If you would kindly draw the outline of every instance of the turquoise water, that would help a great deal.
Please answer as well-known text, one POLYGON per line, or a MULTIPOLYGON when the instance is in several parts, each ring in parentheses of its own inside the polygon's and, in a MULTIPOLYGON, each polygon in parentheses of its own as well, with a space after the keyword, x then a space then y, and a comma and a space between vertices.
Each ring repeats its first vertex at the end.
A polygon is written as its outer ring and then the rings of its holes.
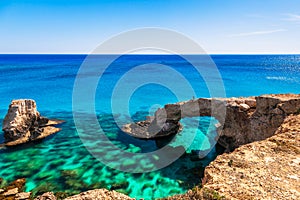
MULTIPOLYGON (((197 129, 197 133, 192 145, 186 149, 186 154, 167 167, 156 171, 145 173, 131 173, 119 171, 106 166, 89 153, 78 136, 78 131, 74 124, 72 112, 72 91, 77 72, 86 55, 0 55, 0 100, 1 104, 0 113, 1 125, 11 99, 28 98, 35 99, 40 113, 45 116, 62 119, 66 121, 61 127, 62 131, 40 142, 24 145, 19 147, 0 150, 0 176, 9 181, 22 177, 27 178, 26 190, 39 194, 45 191, 63 191, 70 194, 94 188, 104 188, 115 189, 132 197, 150 199, 182 193, 201 182, 201 169, 217 156, 214 148, 204 160, 196 160, 190 150, 206 150, 211 148, 210 139, 215 133, 214 127, 209 126, 211 118, 201 118, 197 129)), ((213 58, 221 74, 225 86, 226 96, 246 96, 259 95, 267 93, 300 93, 300 55, 253 55, 249 56, 231 55, 226 56, 216 55, 213 58)), ((97 118, 107 136, 113 144, 128 152, 139 153, 151 152, 157 150, 161 145, 153 141, 135 139, 122 132, 117 125, 126 123, 129 116, 123 113, 112 113, 110 101, 113 88, 124 72, 134 66, 149 63, 160 63, 171 66, 185 76, 196 90, 196 97, 210 97, 209 92, 203 79, 181 58, 177 56, 137 55, 121 57, 105 72, 97 89, 95 98, 97 118)), ((136 121, 143 119, 157 108, 167 103, 179 101, 174 93, 166 88, 155 84, 149 84, 138 89, 132 96, 129 102, 130 116, 136 121)), ((186 126, 176 139, 169 146, 175 147, 189 138, 190 133, 195 131, 191 125, 198 122, 197 119, 185 119, 181 122, 186 126)), ((98 154, 113 162, 118 162, 116 152, 103 142, 96 140, 89 145, 100 145, 98 154)), ((143 169, 147 170, 151 169, 151 158, 142 161, 138 156, 133 158, 130 162, 122 163, 128 167, 133 166, 135 162, 140 162, 143 169)), ((91 122, 87 117, 85 133, 87 136, 94 130, 89 126, 91 122)), ((159 68, 147 73, 159 76, 162 73, 159 68)), ((104 63, 110 56, 102 56, 104 63)), ((211 73, 211 81, 218 77, 211 73)), ((0 141, 3 142, 3 133, 1 133, 0 141)), ((88 76, 93 76, 93 70, 88 76)), ((189 94, 183 94, 189 99, 189 94)), ((120 105, 123 101, 117 101, 120 105)))

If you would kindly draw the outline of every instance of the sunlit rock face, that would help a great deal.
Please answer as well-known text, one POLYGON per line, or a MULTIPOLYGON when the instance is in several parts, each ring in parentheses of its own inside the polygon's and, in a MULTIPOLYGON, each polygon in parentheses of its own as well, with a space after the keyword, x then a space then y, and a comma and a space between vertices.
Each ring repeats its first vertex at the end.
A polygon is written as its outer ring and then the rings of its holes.
MULTIPOLYGON (((221 154, 205 168, 204 176, 202 180, 202 187, 196 187, 184 194, 171 197, 164 199, 167 200, 195 199, 274 199, 278 200, 289 199, 300 199, 299 171, 300 157, 300 113, 298 114, 291 114, 285 118, 281 125, 276 131, 274 135, 265 140, 253 142, 249 144, 243 145, 237 148, 233 152, 221 154)), ((284 105, 291 109, 293 108, 288 105, 294 105, 295 100, 291 100, 284 105)), ((266 103, 261 108, 265 109, 267 106, 273 110, 272 104, 266 103)), ((268 102, 273 100, 268 99, 268 102)))
POLYGON ((229 151, 231 151, 241 145, 256 141, 262 140, 272 136, 288 115, 295 114, 300 112, 300 95, 291 94, 265 95, 255 97, 250 97, 246 98, 242 97, 238 98, 201 98, 173 104, 168 104, 156 111, 153 117, 149 117, 144 121, 126 125, 124 126, 123 131, 139 138, 153 139, 178 133, 181 128, 179 120, 186 117, 209 116, 215 117, 220 123, 218 130, 219 137, 217 139, 218 143, 224 147, 229 151))
POLYGON ((86 199, 101 200, 103 199, 108 200, 118 199, 127 200, 135 200, 121 193, 114 191, 115 190, 110 191, 106 189, 94 189, 96 190, 92 190, 80 193, 80 194, 66 198, 65 200, 88 200, 86 199))
POLYGON ((52 126, 63 122, 59 120, 50 120, 44 117, 40 116, 40 114, 37 110, 36 103, 34 100, 26 99, 21 99, 19 100, 13 100, 10 105, 7 113, 4 119, 2 128, 4 132, 5 142, 6 146, 12 146, 43 138, 60 131, 60 129, 52 126))

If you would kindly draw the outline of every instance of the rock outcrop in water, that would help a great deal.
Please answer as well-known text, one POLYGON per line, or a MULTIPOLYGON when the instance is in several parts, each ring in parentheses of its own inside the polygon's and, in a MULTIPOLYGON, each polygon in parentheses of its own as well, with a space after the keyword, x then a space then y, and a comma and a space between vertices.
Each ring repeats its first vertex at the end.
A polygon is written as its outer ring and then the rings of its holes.
POLYGON ((59 120, 50 120, 44 117, 40 116, 40 114, 37 110, 35 101, 28 99, 22 99, 20 100, 13 100, 10 105, 7 113, 4 119, 2 128, 4 132, 5 142, 5 146, 13 146, 25 143, 32 141, 39 140, 57 132, 62 129, 52 126, 64 122, 59 120))
POLYGON ((218 143, 230 151, 240 146, 251 142, 265 139, 272 136, 288 115, 295 114, 300 112, 300 95, 287 94, 285 95, 264 95, 256 97, 242 98, 203 98, 172 104, 165 105, 164 108, 158 109, 153 117, 149 117, 146 121, 126 125, 123 127, 123 131, 138 138, 152 139, 177 133, 180 127, 179 123, 180 119, 187 117, 208 116, 215 117, 223 126, 218 127, 218 131, 219 135, 218 139, 218 143))

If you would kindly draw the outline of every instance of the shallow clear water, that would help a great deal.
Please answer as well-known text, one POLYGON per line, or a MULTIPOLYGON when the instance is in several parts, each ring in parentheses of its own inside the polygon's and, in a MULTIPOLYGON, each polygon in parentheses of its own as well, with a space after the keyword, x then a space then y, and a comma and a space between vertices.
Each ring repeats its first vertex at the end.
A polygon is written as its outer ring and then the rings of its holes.
MULTIPOLYGON (((38 109, 44 116, 62 119, 67 122, 61 125, 62 131, 40 142, 29 144, 14 148, 0 150, 0 176, 9 181, 19 177, 27 177, 26 190, 35 192, 52 191, 65 191, 71 193, 77 193, 88 189, 104 187, 117 190, 130 195, 132 197, 150 199, 183 193, 188 189, 201 182, 201 166, 207 165, 216 155, 215 149, 203 160, 194 160, 190 150, 206 150, 212 148, 206 134, 214 134, 214 128, 209 126, 210 118, 201 118, 195 139, 190 147, 186 149, 187 154, 183 156, 168 167, 153 172, 136 174, 123 172, 107 167, 92 156, 86 149, 79 137, 73 121, 72 110, 72 90, 77 71, 86 56, 82 55, 0 55, 0 100, 1 104, 0 113, 0 119, 1 125, 11 99, 26 98, 36 99, 38 109)), ((230 55, 226 56, 216 55, 212 57, 218 67, 223 79, 227 96, 249 96, 270 93, 300 93, 300 55, 272 55, 248 56, 230 55)), ((96 109, 99 122, 113 144, 129 152, 150 152, 158 149, 157 144, 153 141, 138 140, 123 133, 115 123, 126 123, 127 116, 123 113, 114 113, 115 119, 110 108, 111 91, 124 72, 133 66, 148 63, 161 63, 171 66, 185 76, 196 90, 196 97, 209 97, 209 92, 203 80, 178 56, 140 56, 126 56, 119 59, 106 71, 97 90, 96 99, 96 109)), ((177 97, 169 90, 156 84, 150 84, 138 89, 132 96, 130 100, 130 115, 135 121, 143 119, 161 105, 178 101, 177 97)), ((175 147, 179 143, 189 139, 189 135, 196 130, 190 128, 196 119, 185 119, 181 122, 186 125, 183 131, 170 146, 175 147)), ((99 153, 114 161, 116 152, 112 151, 107 144, 100 143, 101 147, 99 153)), ((137 157, 126 163, 129 167, 135 162, 143 162, 142 167, 151 169, 151 164, 146 160, 141 160, 137 157)), ((162 72, 158 69, 148 72, 158 76, 162 72)), ((110 56, 104 56, 100 59, 106 60, 110 56)), ((0 141, 3 142, 3 133, 1 133, 0 141)), ((185 94, 189 100, 189 94, 185 94)), ((92 145, 98 145, 96 141, 92 145)))

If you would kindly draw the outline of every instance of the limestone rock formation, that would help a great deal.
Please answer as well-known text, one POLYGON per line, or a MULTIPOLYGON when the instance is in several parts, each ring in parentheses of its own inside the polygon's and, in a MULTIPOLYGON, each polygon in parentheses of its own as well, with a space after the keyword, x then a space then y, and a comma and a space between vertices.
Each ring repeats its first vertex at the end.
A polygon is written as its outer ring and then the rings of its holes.
POLYGON ((48 192, 46 193, 45 193, 41 195, 34 199, 35 200, 57 200, 57 199, 53 193, 52 192, 48 192))
POLYGON ((300 169, 300 114, 287 116, 281 125, 276 131, 275 135, 265 140, 255 142, 241 146, 230 153, 225 153, 219 156, 205 168, 204 178, 202 180, 202 188, 198 187, 188 191, 186 194, 173 196, 165 199, 173 200, 190 199, 228 199, 232 200, 247 199, 259 199, 296 200, 300 199, 300 185, 299 183, 300 177, 299 173, 300 169), (213 196, 216 198, 207 198, 213 196))
POLYGON ((115 191, 110 191, 106 189, 94 189, 96 190, 92 190, 81 193, 77 195, 66 198, 65 200, 84 200, 88 199, 99 200, 104 200, 102 199, 109 200, 133 200, 133 199, 121 193, 119 193, 115 191))
POLYGON ((13 199, 18 200, 29 200, 30 198, 30 192, 24 192, 25 184, 26 181, 25 178, 21 178, 14 181, 7 186, 2 189, 0 189, 0 199, 3 200, 9 200, 13 199))
POLYGON ((177 122, 171 122, 169 121, 162 124, 162 126, 157 125, 157 123, 149 120, 145 120, 145 121, 138 122, 133 124, 128 124, 126 125, 122 128, 124 132, 126 132, 131 135, 138 138, 147 139, 158 138, 165 137, 176 134, 177 133, 182 129, 182 127, 179 121, 177 122))
POLYGON ((15 200, 26 200, 30 199, 30 197, 31 193, 29 192, 20 192, 22 193, 17 193, 15 197, 15 200))
POLYGON ((295 114, 300 112, 300 95, 288 94, 284 95, 264 95, 256 97, 240 98, 201 98, 188 101, 165 105, 164 108, 158 109, 153 117, 149 117, 146 121, 133 124, 128 124, 123 127, 123 131, 136 137, 150 139, 178 133, 179 127, 179 120, 186 117, 209 116, 215 117, 219 121, 220 125, 218 128, 219 137, 217 142, 229 151, 231 151, 241 145, 256 141, 265 139, 275 134, 276 131, 288 115, 295 114), (172 127, 177 127, 176 129, 172 127))
POLYGON ((37 110, 35 101, 27 99, 22 99, 20 100, 13 100, 10 105, 7 113, 4 119, 2 128, 4 132, 5 142, 5 146, 13 146, 31 141, 38 140, 44 138, 61 130, 62 129, 52 126, 64 122, 59 120, 50 120, 44 117, 40 116, 40 114, 37 110))
MULTIPOLYGON (((64 198, 66 200, 104 200, 102 199, 109 200, 135 200, 124 194, 117 192, 113 190, 101 189, 96 189, 80 193, 80 194, 64 198)), ((31 192, 24 192, 25 186, 25 182, 26 182, 25 178, 21 178, 23 179, 18 179, 9 184, 8 186, 1 188, 1 181, 0 184, 0 199, 3 200, 32 200, 31 192)), ((43 194, 38 196, 33 200, 58 200, 63 198, 56 195, 59 193, 47 192, 43 194)), ((0 181, 2 180, 0 177, 0 181)))

